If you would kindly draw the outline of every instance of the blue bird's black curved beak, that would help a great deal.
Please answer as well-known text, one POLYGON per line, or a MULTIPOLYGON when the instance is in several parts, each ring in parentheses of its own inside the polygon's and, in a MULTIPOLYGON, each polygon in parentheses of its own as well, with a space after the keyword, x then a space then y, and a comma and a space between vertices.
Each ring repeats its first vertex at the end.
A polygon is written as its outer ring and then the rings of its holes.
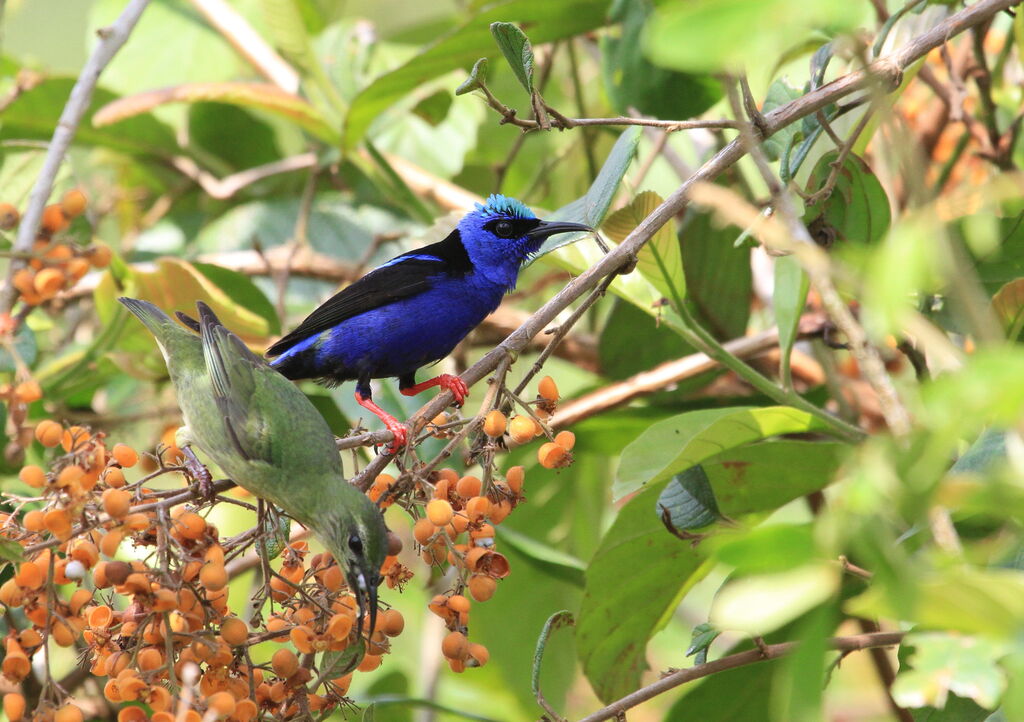
POLYGON ((571 232, 594 232, 594 229, 584 224, 570 222, 554 221, 540 221, 539 224, 526 233, 527 237, 532 240, 543 240, 555 234, 571 232))

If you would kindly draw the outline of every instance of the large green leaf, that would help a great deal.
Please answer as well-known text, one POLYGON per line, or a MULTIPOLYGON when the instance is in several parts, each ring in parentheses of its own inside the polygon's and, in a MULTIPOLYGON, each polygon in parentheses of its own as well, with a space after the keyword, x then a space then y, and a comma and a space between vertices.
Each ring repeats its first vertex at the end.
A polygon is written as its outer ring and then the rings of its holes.
POLYGON ((598 696, 608 702, 636 689, 647 666, 645 650, 647 640, 665 624, 683 594, 708 571, 703 552, 667 533, 653 509, 653 502, 665 484, 658 484, 638 495, 623 507, 588 566, 584 595, 578 618, 576 632, 578 652, 584 672, 598 696))
POLYGON ((774 62, 785 49, 804 40, 812 28, 823 26, 853 29, 864 16, 860 7, 842 0, 820 0, 810 3, 799 0, 690 0, 684 3, 668 3, 656 10, 647 29, 646 46, 649 57, 658 65, 683 71, 700 72, 717 72, 725 70, 739 70, 774 62))
MULTIPOLYGON (((888 229, 891 217, 888 198, 881 184, 865 162, 854 154, 849 154, 844 161, 836 177, 835 184, 828 195, 806 209, 804 220, 819 243, 839 240, 861 243, 873 243, 879 241, 888 229)), ((807 185, 807 193, 815 193, 825 186, 838 158, 838 151, 831 151, 820 158, 811 172, 807 185)))
POLYGON ((719 340, 727 340, 744 335, 750 313, 752 290, 752 276, 749 247, 745 244, 735 245, 735 230, 716 226, 708 213, 695 213, 689 215, 680 232, 682 260, 687 282, 687 299, 701 324, 719 340))
POLYGON ((493 56, 497 50, 489 30, 490 23, 497 21, 512 22, 529 29, 533 43, 540 44, 586 32, 603 24, 609 0, 500 0, 486 6, 459 28, 439 39, 400 67, 376 79, 353 100, 345 120, 344 143, 346 148, 352 148, 362 140, 373 120, 385 109, 422 83, 458 68, 467 68, 482 56, 493 56))
MULTIPOLYGON (((168 156, 180 151, 173 132, 169 127, 151 116, 142 116, 129 119, 114 128, 97 128, 90 121, 95 111, 118 98, 114 94, 101 88, 96 88, 86 116, 75 133, 74 143, 100 146, 128 153, 168 156)), ((58 77, 47 80, 21 95, 4 110, 0 139, 50 139, 74 84, 75 79, 58 77)))
POLYGON ((777 406, 761 408, 737 407, 688 412, 652 425, 645 433, 624 449, 613 491, 615 497, 620 498, 647 485, 664 480, 715 455, 727 450, 773 436, 784 434, 826 430, 825 424, 809 414, 790 407, 777 406))
MULTIPOLYGON (((674 220, 669 219, 649 240, 637 255, 637 268, 668 301, 676 304, 686 297, 686 277, 674 220)), ((627 205, 615 212, 605 220, 602 229, 610 239, 620 243, 649 215, 663 203, 663 199, 654 191, 642 191, 627 205)))
POLYGON ((1005 645, 985 639, 934 632, 923 632, 909 635, 905 642, 915 648, 909 658, 911 669, 902 669, 891 687, 893 696, 900 706, 918 708, 928 706, 942 710, 946 705, 950 694, 972 700, 982 707, 990 709, 995 707, 1006 685, 1006 675, 996 662, 1006 653, 1005 645))
POLYGON ((770 706, 765 702, 770 696, 774 681, 781 670, 781 662, 769 661, 724 671, 708 676, 694 688, 676 701, 664 717, 664 722, 692 722, 696 720, 711 722, 772 722, 770 706))

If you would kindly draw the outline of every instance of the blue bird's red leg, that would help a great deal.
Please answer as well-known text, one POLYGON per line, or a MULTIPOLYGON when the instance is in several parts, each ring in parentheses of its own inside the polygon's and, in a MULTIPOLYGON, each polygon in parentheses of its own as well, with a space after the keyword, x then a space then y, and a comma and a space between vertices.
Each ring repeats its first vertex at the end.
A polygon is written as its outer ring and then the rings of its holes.
POLYGON ((367 389, 365 395, 358 387, 355 393, 355 398, 360 405, 375 414, 394 435, 394 440, 387 446, 390 452, 394 453, 400 448, 406 445, 407 441, 407 428, 394 417, 386 412, 373 401, 367 389))
POLYGON ((443 374, 415 385, 413 377, 400 377, 400 390, 403 395, 412 396, 435 386, 440 386, 442 389, 452 391, 455 406, 461 407, 468 393, 468 387, 460 377, 449 374, 443 374))

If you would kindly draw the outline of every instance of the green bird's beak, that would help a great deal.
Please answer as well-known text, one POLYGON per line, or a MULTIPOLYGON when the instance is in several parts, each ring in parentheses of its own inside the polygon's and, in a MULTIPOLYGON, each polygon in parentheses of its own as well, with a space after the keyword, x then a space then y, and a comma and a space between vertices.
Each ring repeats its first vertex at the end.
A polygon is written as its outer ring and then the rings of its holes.
POLYGON ((347 581, 349 588, 354 594, 357 600, 359 611, 357 623, 358 629, 362 630, 363 621, 368 610, 370 623, 367 638, 374 633, 378 608, 378 585, 380 581, 378 571, 365 568, 358 569, 352 568, 347 575, 347 581))
POLYGON ((584 224, 568 222, 554 221, 540 221, 539 224, 529 231, 526 235, 530 240, 541 241, 555 234, 571 232, 594 232, 594 229, 584 224))

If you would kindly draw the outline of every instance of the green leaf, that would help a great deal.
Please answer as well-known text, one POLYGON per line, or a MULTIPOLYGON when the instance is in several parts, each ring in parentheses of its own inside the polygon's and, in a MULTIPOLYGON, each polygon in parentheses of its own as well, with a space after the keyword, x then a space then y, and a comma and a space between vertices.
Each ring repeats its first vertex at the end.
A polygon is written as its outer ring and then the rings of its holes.
POLYGON ((485 57, 479 59, 475 62, 469 75, 465 81, 459 85, 455 91, 456 96, 464 95, 484 86, 486 82, 487 73, 488 59, 485 57))
POLYGON ((810 283, 809 278, 794 254, 775 258, 773 304, 779 335, 779 344, 781 356, 781 373, 786 385, 791 387, 791 353, 797 337, 799 324, 805 306, 810 283))
POLYGON ((674 476, 657 499, 655 513, 670 524, 675 530, 688 531, 708 526, 720 519, 721 515, 708 476, 701 465, 696 465, 674 476))
POLYGON ((735 230, 719 227, 708 213, 690 213, 680 232, 683 265, 686 274, 688 295, 687 300, 701 324, 719 340, 727 340, 744 335, 750 315, 750 299, 753 293, 753 286, 749 247, 744 244, 737 246, 734 242, 735 230))
POLYGON ((816 722, 826 717, 822 709, 822 703, 827 683, 826 673, 829 668, 826 662, 827 649, 826 641, 837 624, 835 605, 827 604, 813 610, 806 617, 793 625, 797 630, 796 638, 799 642, 797 648, 781 662, 778 673, 774 676, 770 698, 773 719, 777 722, 816 722))
POLYGON ((0 560, 13 563, 21 563, 24 559, 24 547, 16 541, 4 539, 0 539, 0 560))
POLYGON ((789 407, 776 406, 761 408, 736 407, 688 412, 653 425, 623 451, 613 493, 617 499, 635 491, 648 484, 667 479, 677 473, 724 451, 769 437, 784 434, 828 430, 822 422, 809 414, 789 407))
POLYGON ((490 23, 497 21, 513 22, 530 29, 533 43, 543 44, 589 31, 604 24, 608 0, 561 0, 555 3, 548 0, 498 0, 483 7, 463 25, 439 39, 401 66, 379 77, 353 99, 344 123, 344 147, 352 149, 362 140, 374 119, 383 111, 422 83, 456 69, 466 67, 482 56, 493 54, 495 46, 488 28, 490 23))
POLYGON ((643 55, 641 47, 642 29, 654 5, 648 0, 632 0, 627 2, 616 3, 612 12, 612 19, 621 23, 621 34, 606 33, 601 36, 601 65, 605 88, 616 112, 626 116, 633 108, 642 114, 667 119, 697 117, 710 108, 722 97, 722 84, 710 76, 675 72, 654 66, 643 55))
POLYGON ((992 298, 992 307, 1007 333, 1007 338, 1012 341, 1017 341, 1024 327, 1024 278, 1018 278, 1003 285, 992 298))
POLYGON ((319 667, 319 673, 326 679, 333 679, 346 675, 357 667, 365 655, 365 645, 362 639, 340 651, 328 651, 323 653, 319 667))
MULTIPOLYGON (((806 209, 804 221, 815 237, 829 243, 834 239, 858 243, 875 243, 883 237, 890 225, 891 213, 888 198, 883 187, 869 167, 862 159, 851 153, 845 159, 837 175, 834 187, 826 197, 806 209)), ((833 150, 823 155, 812 169, 807 184, 806 192, 811 195, 824 187, 838 157, 838 151, 833 150)))
POLYGON ((664 722, 693 722, 697 720, 709 722, 770 722, 770 706, 765 702, 770 698, 774 680, 780 671, 781 661, 774 660, 723 671, 708 676, 676 701, 663 718, 664 722))
MULTIPOLYGON (((622 380, 666 362, 678 359, 695 351, 668 325, 659 323, 655 317, 622 298, 616 298, 602 330, 598 346, 602 375, 612 380, 622 380)), ((672 399, 706 384, 721 371, 717 369, 679 383, 676 389, 655 395, 652 399, 656 401, 671 393, 672 399)))
MULTIPOLYGON (((99 109, 117 99, 116 95, 101 88, 96 88, 83 121, 75 134, 74 143, 81 145, 93 145, 127 153, 167 156, 180 152, 173 131, 163 123, 150 116, 142 116, 130 119, 114 128, 99 128, 90 120, 99 109)), ((18 96, 16 100, 4 110, 0 139, 50 139, 76 79, 56 77, 46 80, 34 88, 18 96)))
MULTIPOLYGON (((600 226, 623 179, 636 154, 637 148, 641 135, 641 128, 633 126, 622 132, 609 154, 597 176, 584 196, 575 200, 550 214, 549 220, 566 221, 584 223, 596 229, 600 226)), ((538 258, 551 252, 585 237, 586 233, 564 233, 548 238, 533 258, 538 258)))
POLYGON ((993 466, 1005 460, 1007 456, 1006 447, 1006 433, 1001 430, 986 430, 957 460, 950 469, 951 473, 960 473, 967 474, 971 473, 982 474, 991 470, 993 466))
POLYGON ((579 587, 583 587, 586 564, 581 560, 554 547, 532 538, 524 533, 503 526, 495 529, 503 547, 507 545, 535 563, 547 568, 552 573, 559 574, 566 581, 579 587))
POLYGON ((727 631, 739 631, 754 635, 761 635, 774 630, 791 621, 835 595, 839 588, 840 572, 836 565, 825 562, 817 562, 783 572, 746 576, 729 581, 719 590, 711 606, 710 621, 715 627, 727 631))
POLYGON ((907 637, 904 643, 914 646, 914 651, 910 656, 911 670, 901 670, 892 687, 893 697, 900 706, 917 708, 928 706, 940 709, 944 708, 951 693, 960 697, 972 700, 982 707, 991 709, 996 706, 1006 685, 1006 677, 997 660, 1005 654, 1005 645, 981 638, 960 636, 939 632, 915 632, 907 637))
POLYGON ((516 24, 505 22, 495 22, 490 25, 491 32, 500 50, 512 69, 514 74, 527 93, 533 93, 533 87, 532 83, 534 64, 534 57, 531 44, 525 33, 516 24))
POLYGON ((13 347, 14 355, 9 351, 7 345, 0 345, 0 372, 12 372, 17 369, 16 358, 29 367, 35 362, 38 350, 35 335, 25 322, 21 322, 18 327, 13 337, 13 347))
POLYGON ((276 335, 281 333, 280 320, 271 302, 249 277, 242 273, 213 264, 194 262, 192 266, 224 292, 233 302, 263 318, 267 323, 268 335, 276 335))
MULTIPOLYGON (((801 125, 797 123, 791 123, 763 141, 762 146, 767 157, 771 160, 777 160, 785 157, 787 151, 800 136, 801 125)), ((792 101, 802 96, 801 89, 793 88, 785 78, 777 78, 770 85, 761 108, 761 113, 767 113, 792 101)))
POLYGON ((945 706, 940 710, 933 707, 927 707, 910 710, 914 722, 983 722, 990 719, 994 722, 998 719, 992 715, 991 711, 983 708, 970 699, 966 699, 950 694, 947 699, 945 706))
POLYGON ((207 103, 203 102, 190 105, 188 109, 188 135, 190 143, 211 156, 225 162, 231 170, 241 170, 272 162, 282 157, 275 132, 271 125, 241 106, 215 102, 207 103))
MULTIPOLYGON (((679 304, 686 296, 686 277, 674 220, 670 219, 651 238, 637 254, 637 268, 667 300, 679 304)), ((615 212, 605 220, 602 229, 610 239, 620 243, 649 215, 663 203, 663 199, 654 191, 642 191, 627 205, 615 212)))
POLYGON ((684 3, 667 3, 656 10, 647 29, 646 46, 648 57, 657 65, 682 71, 701 72, 719 72, 725 70, 742 70, 744 66, 755 67, 772 61, 788 47, 804 40, 812 28, 824 25, 834 28, 851 29, 864 17, 859 7, 839 0, 820 0, 811 4, 798 0, 690 0, 684 3), (771 32, 754 32, 765 28, 771 28, 771 32))
POLYGON ((815 555, 815 546, 811 527, 786 524, 769 524, 755 527, 738 536, 731 534, 716 537, 715 558, 742 574, 763 574, 784 571, 810 563, 815 555))
POLYGON ((361 717, 362 722, 374 722, 375 718, 375 711, 376 707, 375 703, 371 703, 363 709, 361 717))
POLYGON ((638 688, 643 671, 648 667, 645 656, 646 641, 665 624, 686 591, 711 569, 704 562, 702 552, 668 534, 652 509, 654 499, 665 485, 655 485, 628 501, 606 533, 587 570, 585 591, 577 622, 577 646, 584 673, 600 699, 608 702, 638 688))
POLYGON ((685 653, 686 656, 695 656, 694 664, 704 664, 707 660, 707 653, 712 643, 720 636, 721 632, 708 623, 703 623, 693 628, 691 636, 691 642, 685 653))

